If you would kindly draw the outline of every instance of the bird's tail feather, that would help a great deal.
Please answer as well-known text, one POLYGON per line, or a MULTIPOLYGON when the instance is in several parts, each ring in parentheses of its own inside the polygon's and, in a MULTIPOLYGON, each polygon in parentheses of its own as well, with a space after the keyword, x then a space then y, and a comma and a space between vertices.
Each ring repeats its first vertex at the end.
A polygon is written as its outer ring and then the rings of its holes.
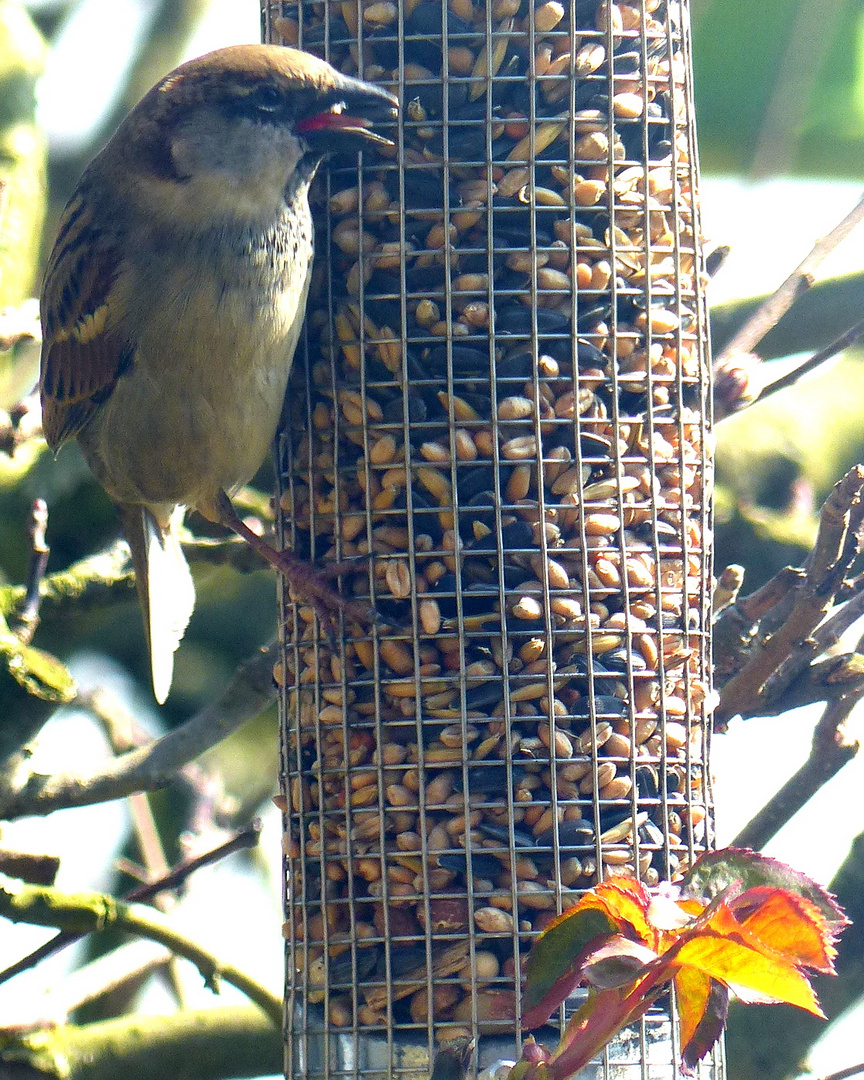
POLYGON ((159 704, 163 704, 169 693, 173 672, 173 657, 188 624, 195 602, 194 583, 174 528, 182 520, 183 508, 179 506, 169 521, 167 529, 161 527, 152 513, 145 506, 121 505, 119 509, 123 526, 131 551, 138 593, 148 640, 154 695, 159 704))

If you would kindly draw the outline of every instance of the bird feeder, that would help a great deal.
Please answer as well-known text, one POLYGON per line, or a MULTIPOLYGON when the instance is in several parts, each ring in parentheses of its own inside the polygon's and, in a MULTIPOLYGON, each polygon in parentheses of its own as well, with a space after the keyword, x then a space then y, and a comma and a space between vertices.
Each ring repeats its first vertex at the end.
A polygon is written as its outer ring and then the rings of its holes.
MULTIPOLYGON (((710 699, 710 407, 687 4, 661 0, 449 0, 297 0, 264 6, 267 39, 306 49, 397 94, 403 107, 388 148, 330 161, 313 193, 317 251, 306 322, 278 446, 281 539, 317 565, 343 564, 334 584, 354 604, 330 631, 284 591, 281 714, 285 816, 287 1075, 313 1078, 426 1075, 441 1040, 478 1037, 480 1067, 519 1055, 520 972, 533 939, 598 881, 623 872, 651 884, 675 875, 712 843, 707 712, 710 699), (359 605, 375 609, 377 620, 355 618, 359 605)), ((673 1075, 674 1041, 661 1010, 627 1033, 597 1066, 600 1075, 673 1075)))

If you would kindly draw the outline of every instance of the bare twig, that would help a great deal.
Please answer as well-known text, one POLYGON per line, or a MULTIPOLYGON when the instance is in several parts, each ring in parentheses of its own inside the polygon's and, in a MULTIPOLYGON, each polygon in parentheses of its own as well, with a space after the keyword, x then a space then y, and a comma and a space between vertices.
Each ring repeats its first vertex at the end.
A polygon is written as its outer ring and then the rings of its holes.
POLYGON ((124 797, 134 792, 154 790, 172 782, 178 770, 224 739, 243 724, 261 713, 276 697, 272 673, 278 654, 278 643, 273 641, 242 665, 225 691, 184 724, 144 748, 134 750, 103 764, 90 773, 64 773, 45 775, 26 771, 20 762, 18 773, 7 778, 7 788, 0 792, 0 818, 47 814, 59 808, 87 805, 124 797))
POLYGON ((777 290, 754 314, 723 349, 715 361, 715 366, 722 366, 735 354, 752 352, 761 339, 789 309, 799 296, 813 284, 813 275, 820 264, 849 234, 864 217, 864 196, 827 236, 818 241, 811 251, 777 290))
MULTIPOLYGON (((764 717, 782 715, 791 710, 802 706, 834 700, 864 688, 864 659, 858 655, 849 653, 827 657, 815 663, 808 663, 794 679, 786 685, 781 693, 764 694, 759 707, 759 715, 764 717)), ((806 654, 807 641, 796 652, 806 654)))
POLYGON ((825 688, 830 682, 849 681, 858 675, 852 671, 851 657, 831 656, 817 667, 813 665, 817 658, 836 646, 845 631, 864 614, 864 591, 859 591, 845 602, 807 637, 800 642, 784 662, 771 682, 770 693, 763 696, 762 707, 766 710, 762 715, 775 715, 804 703, 826 699, 831 693, 826 694, 825 688), (805 690, 803 699, 799 698, 804 680, 811 687, 810 691, 805 690), (830 679, 824 673, 829 666, 833 670, 830 679), (837 668, 840 663, 845 664, 843 673, 837 668))
MULTIPOLYGON (((256 846, 260 835, 261 823, 255 818, 251 824, 215 848, 198 856, 181 862, 158 880, 143 884, 131 890, 124 898, 130 902, 146 902, 161 893, 176 889, 196 870, 216 862, 237 851, 256 846)), ((39 962, 79 939, 83 934, 62 930, 56 936, 0 973, 0 985, 18 974, 33 967, 39 962)))
MULTIPOLYGON (((97 686, 89 690, 80 691, 76 703, 80 707, 89 710, 102 725, 116 754, 150 745, 153 735, 142 726, 119 698, 104 686, 97 686)), ((197 762, 190 762, 179 771, 176 778, 185 782, 191 790, 195 805, 193 812, 193 830, 200 835, 214 828, 214 819, 219 815, 223 821, 230 814, 233 803, 225 798, 224 786, 220 777, 203 769, 197 762)))
POLYGON ((45 538, 48 519, 47 505, 43 499, 37 498, 32 504, 28 529, 30 540, 30 554, 26 586, 23 601, 18 611, 13 628, 20 640, 26 644, 30 642, 38 625, 41 600, 41 587, 46 571, 50 551, 45 538))
POLYGON ((66 1023, 70 1014, 83 1005, 140 982, 172 961, 172 953, 162 946, 146 940, 136 940, 124 944, 66 975, 60 983, 48 987, 42 992, 29 992, 5 1007, 0 1024, 0 1031, 6 1040, 10 1036, 57 1026, 66 1023))
POLYGON ((755 404, 764 400, 779 391, 795 384, 805 375, 814 370, 833 357, 852 345, 864 335, 864 319, 828 345, 814 354, 800 365, 795 368, 773 382, 765 385, 751 404, 755 404))
POLYGON ((822 1080, 848 1080, 852 1077, 864 1073, 864 1063, 860 1063, 846 1068, 828 1075, 822 1080))
POLYGON ((21 852, 0 848, 0 872, 34 884, 53 884, 59 867, 60 861, 59 856, 21 852))
MULTIPOLYGON (((131 874, 146 882, 164 878, 170 869, 147 796, 143 793, 135 793, 128 797, 133 828, 144 865, 131 874)), ((103 728, 111 745, 112 752, 117 755, 127 751, 135 745, 132 737, 133 717, 125 709, 113 710, 109 718, 108 711, 103 709, 98 715, 103 722, 103 728)), ((155 896, 159 910, 166 910, 160 898, 155 896)), ((104 706, 105 694, 99 699, 104 706)))

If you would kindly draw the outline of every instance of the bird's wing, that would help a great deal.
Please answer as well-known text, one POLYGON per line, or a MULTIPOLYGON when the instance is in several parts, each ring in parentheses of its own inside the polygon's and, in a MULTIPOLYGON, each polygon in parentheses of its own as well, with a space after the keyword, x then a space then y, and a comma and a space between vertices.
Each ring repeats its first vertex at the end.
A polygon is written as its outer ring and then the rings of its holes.
POLYGON ((114 243, 93 225, 92 210, 80 194, 70 202, 62 218, 58 237, 47 267, 42 296, 43 341, 40 384, 43 412, 43 432, 52 450, 81 429, 101 402, 109 395, 120 375, 132 360, 133 348, 119 328, 121 305, 117 296, 118 282, 121 278, 122 258, 114 243))

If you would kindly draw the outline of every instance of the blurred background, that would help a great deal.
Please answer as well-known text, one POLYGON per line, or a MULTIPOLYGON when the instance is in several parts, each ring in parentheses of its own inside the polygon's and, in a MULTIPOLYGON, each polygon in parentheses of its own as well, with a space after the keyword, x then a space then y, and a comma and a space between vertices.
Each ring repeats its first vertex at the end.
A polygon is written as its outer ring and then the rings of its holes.
MULTIPOLYGON (((747 299, 773 291, 864 191, 864 8, 859 0, 766 0, 755 6, 733 0, 692 0, 704 231, 711 245, 729 245, 731 252, 710 286, 716 350, 729 338, 747 299)), ((122 117, 159 76, 185 59, 229 43, 259 41, 258 0, 0 0, 0 171, 7 181, 3 211, 6 235, 37 238, 44 215, 43 254, 50 248, 59 215, 82 170, 122 117), (44 183, 42 145, 47 146, 47 189, 44 183)), ((819 506, 846 469, 864 459, 864 368, 861 351, 851 350, 795 387, 718 425, 716 564, 742 563, 749 593, 786 564, 801 565, 813 543, 819 506)), ((177 661, 172 696, 160 711, 151 704, 140 617, 133 596, 42 623, 34 643, 63 659, 84 689, 107 685, 144 729, 156 734, 189 717, 225 685, 240 662, 275 633, 275 584, 269 572, 242 574, 216 566, 197 573, 199 604, 177 661)), ((183 919, 278 991, 282 978, 279 820, 268 799, 276 791, 277 729, 271 710, 208 755, 202 767, 220 788, 216 826, 228 828, 263 814, 265 837, 254 856, 236 856, 194 878, 182 905, 183 919), (245 914, 225 937, 224 908, 245 914)), ((29 445, 11 457, 0 451, 0 582, 23 583, 28 559, 27 520, 33 498, 45 498, 49 508, 50 573, 111 543, 119 531, 113 509, 72 445, 56 460, 29 445)), ((726 843, 808 754, 815 713, 805 709, 779 718, 738 722, 715 742, 718 835, 726 843)), ((114 803, 15 823, 2 831, 3 846, 61 854, 60 888, 123 888, 112 860, 129 849, 128 808, 114 803)), ((764 382, 840 334, 864 314, 864 233, 857 231, 821 266, 811 304, 793 309, 766 344, 764 382)), ((862 765, 851 763, 773 841, 768 850, 827 885, 861 828, 862 765)), ((89 762, 111 751, 89 713, 65 708, 40 732, 36 752, 45 769, 89 762)), ((17 305, 37 291, 38 260, 20 241, 15 252, 0 248, 0 306, 17 305)), ((810 1059, 817 1076, 860 1059, 853 1034, 861 1015, 829 1029, 810 1059)), ((170 789, 152 800, 170 860, 190 823, 183 791, 170 789)), ((69 950, 54 962, 0 988, 0 1013, 53 980, 70 962, 69 950)), ((47 936, 33 929, 0 927, 0 966, 22 955, 47 936)), ((21 376, 0 370, 2 406, 10 409, 21 376)), ((141 1007, 154 1010, 168 1007, 159 986, 149 988, 141 1007)), ((194 1004, 213 1001, 193 972, 187 990, 194 1004)), ((272 477, 265 468, 255 481, 266 500, 272 477)))

